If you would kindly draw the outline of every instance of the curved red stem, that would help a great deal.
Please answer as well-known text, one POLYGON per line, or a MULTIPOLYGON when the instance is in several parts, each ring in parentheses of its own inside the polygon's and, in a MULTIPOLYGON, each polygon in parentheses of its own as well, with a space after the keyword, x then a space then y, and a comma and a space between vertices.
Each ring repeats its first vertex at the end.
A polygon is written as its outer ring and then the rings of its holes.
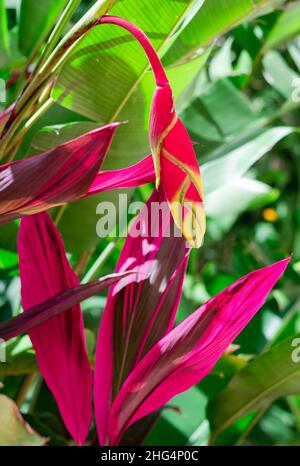
POLYGON ((154 74, 156 85, 160 87, 169 86, 169 82, 164 69, 160 60, 154 48, 150 42, 147 36, 136 26, 123 18, 118 17, 114 16, 104 16, 99 19, 98 24, 113 24, 121 27, 125 29, 130 33, 136 38, 143 48, 147 56, 154 74))

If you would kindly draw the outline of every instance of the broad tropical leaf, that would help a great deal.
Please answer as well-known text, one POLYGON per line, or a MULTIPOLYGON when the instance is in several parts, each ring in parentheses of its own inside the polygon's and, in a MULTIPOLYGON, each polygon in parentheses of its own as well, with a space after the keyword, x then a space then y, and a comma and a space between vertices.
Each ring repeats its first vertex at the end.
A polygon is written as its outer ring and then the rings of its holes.
POLYGON ((166 55, 164 60, 166 64, 173 64, 176 62, 182 62, 194 55, 203 47, 207 45, 217 37, 229 30, 235 25, 239 23, 246 17, 255 11, 258 7, 272 2, 264 0, 252 1, 254 0, 209 0, 204 2, 202 7, 192 19, 187 26, 181 33, 166 55))
POLYGON ((265 302, 267 295, 285 270, 290 259, 286 259, 263 269, 258 270, 246 275, 202 306, 163 338, 149 351, 127 378, 113 403, 108 424, 108 436, 110 445, 116 445, 126 429, 137 420, 158 409, 166 403, 170 398, 194 385, 209 373, 219 358, 265 302))
POLYGON ((270 404, 279 397, 289 395, 300 393, 300 369, 299 362, 293 360, 293 350, 298 361, 297 345, 293 344, 295 341, 299 346, 299 333, 286 339, 266 352, 257 357, 256 359, 236 374, 230 382, 227 388, 211 401, 209 408, 209 417, 211 424, 214 439, 225 429, 240 418, 250 413, 256 412, 261 408, 270 404))

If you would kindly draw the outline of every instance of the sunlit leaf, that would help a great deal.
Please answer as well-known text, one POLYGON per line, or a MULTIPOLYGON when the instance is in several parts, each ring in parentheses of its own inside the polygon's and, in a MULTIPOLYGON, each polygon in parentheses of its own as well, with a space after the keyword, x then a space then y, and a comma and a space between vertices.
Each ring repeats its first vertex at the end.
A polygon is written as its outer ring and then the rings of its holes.
POLYGON ((6 396, 0 394, 0 446, 43 446, 47 441, 47 439, 42 437, 31 428, 23 419, 15 403, 6 396))
POLYGON ((217 141, 221 141, 234 134, 238 134, 242 131, 248 130, 256 125, 258 117, 252 108, 248 99, 240 92, 236 88, 228 79, 222 79, 215 82, 203 90, 198 98, 194 100, 184 114, 183 118, 185 123, 190 131, 201 140, 203 138, 217 141))
POLYGON ((21 52, 28 57, 42 42, 47 36, 56 21, 59 14, 67 3, 68 0, 45 0, 41 1, 35 0, 22 0, 20 12, 19 31, 19 45, 21 52))
POLYGON ((240 214, 253 206, 261 206, 275 201, 278 197, 280 193, 264 183, 245 177, 237 177, 209 194, 206 199, 206 210, 208 217, 212 218, 215 224, 216 222, 223 231, 228 231, 237 218, 240 214))
POLYGON ((299 334, 296 334, 264 353, 237 374, 231 381, 226 389, 211 401, 209 413, 209 417, 213 431, 213 437, 215 438, 227 427, 243 416, 256 411, 266 405, 270 404, 279 397, 293 394, 300 393, 300 365, 295 359, 293 362, 293 351, 295 351, 295 357, 297 357, 296 352, 297 345, 292 342, 299 340, 299 334))

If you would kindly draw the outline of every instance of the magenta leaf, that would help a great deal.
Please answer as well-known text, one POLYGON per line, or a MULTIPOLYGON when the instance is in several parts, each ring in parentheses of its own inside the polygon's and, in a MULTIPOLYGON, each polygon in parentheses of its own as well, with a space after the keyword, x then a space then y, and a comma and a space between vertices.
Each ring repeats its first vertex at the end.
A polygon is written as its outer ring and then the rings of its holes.
POLYGON ((114 133, 118 124, 115 123, 90 132, 37 156, 0 166, 0 225, 13 219, 45 210, 55 206, 75 201, 84 195, 94 180, 104 160, 111 143, 114 133))
MULTIPOLYGON (((72 436, 78 444, 83 444, 87 436, 92 418, 91 402, 92 386, 92 372, 89 364, 84 333, 83 319, 80 307, 77 303, 64 312, 30 330, 29 335, 36 353, 38 364, 48 386, 56 400, 65 424, 72 436)), ((66 256, 62 239, 50 216, 45 212, 22 219, 18 239, 18 246, 21 286, 21 294, 24 317, 32 306, 36 306, 66 289, 79 285, 78 279, 69 264, 66 256)))
POLYGON ((38 364, 48 386, 56 400, 66 426, 72 436, 78 444, 83 444, 87 436, 92 418, 92 374, 88 359, 84 334, 83 320, 79 302, 95 294, 104 288, 133 273, 115 274, 84 285, 79 285, 78 280, 70 266, 66 257, 61 236, 48 214, 44 212, 21 220, 21 224, 18 241, 22 302, 24 313, 0 325, 0 338, 6 340, 24 332, 28 332, 35 350, 38 364))
POLYGON ((150 117, 149 133, 156 178, 157 189, 161 183, 175 223, 192 246, 197 247, 201 246, 206 227, 205 213, 203 200, 204 196, 202 181, 196 155, 187 131, 183 124, 176 114, 174 101, 171 88, 165 71, 155 50, 146 35, 136 26, 123 18, 112 16, 104 16, 98 22, 102 24, 112 24, 117 25, 127 30, 139 41, 147 56, 153 71, 156 87, 152 102, 150 117))
POLYGON ((109 446, 118 444, 123 434, 128 427, 138 420, 161 407, 174 396, 186 390, 198 382, 209 373, 219 358, 261 307, 264 303, 268 294, 287 267, 289 258, 265 268, 253 272, 243 277, 202 306, 158 342, 144 357, 130 374, 113 402, 108 423, 108 430, 109 446))
POLYGON ((108 275, 103 277, 98 280, 92 281, 86 284, 75 286, 68 289, 55 295, 51 298, 42 302, 38 305, 32 307, 26 310, 26 313, 23 313, 0 324, 0 339, 8 340, 21 334, 26 333, 30 330, 49 320, 51 318, 67 310, 71 307, 91 297, 122 279, 134 275, 134 271, 130 272, 118 273, 108 275))
POLYGON ((101 444, 105 444, 107 423, 111 403, 129 374, 144 356, 150 348, 172 328, 182 290, 182 285, 186 268, 189 250, 186 246, 185 240, 175 227, 162 190, 154 192, 132 227, 126 241, 116 268, 116 272, 135 270, 138 274, 126 286, 122 286, 122 280, 110 289, 100 328, 97 346, 95 373, 95 411, 97 427, 101 444), (164 212, 160 212, 157 206, 163 201, 164 212), (141 234, 135 235, 138 230, 141 234), (175 237, 175 232, 180 235, 175 237))
POLYGON ((100 171, 96 176, 89 188, 87 193, 83 197, 95 194, 103 191, 121 188, 131 188, 154 182, 155 180, 155 174, 153 164, 152 156, 150 155, 133 165, 125 168, 116 170, 100 171))

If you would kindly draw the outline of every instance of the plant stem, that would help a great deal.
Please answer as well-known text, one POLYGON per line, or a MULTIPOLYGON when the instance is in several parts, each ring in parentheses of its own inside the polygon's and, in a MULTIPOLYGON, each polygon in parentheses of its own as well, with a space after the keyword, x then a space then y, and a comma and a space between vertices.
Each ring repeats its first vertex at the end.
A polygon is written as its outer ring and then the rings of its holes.
POLYGON ((38 372, 34 372, 34 373, 29 374, 26 376, 22 385, 17 396, 16 401, 17 406, 20 408, 24 401, 26 397, 28 391, 32 384, 36 379, 38 376, 38 372))
POLYGON ((297 395, 291 395, 287 397, 287 401, 289 405, 290 409, 294 416, 295 420, 295 425, 297 432, 300 432, 300 407, 297 402, 297 395))
POLYGON ((265 413, 267 410, 269 406, 269 405, 267 402, 266 404, 262 406, 258 412, 250 422, 245 430, 244 430, 239 438, 235 444, 235 446, 240 446, 244 442, 255 426, 265 413))
POLYGON ((29 413, 33 413, 41 388, 42 388, 43 378, 42 374, 39 372, 33 383, 34 383, 33 392, 31 398, 29 402, 29 407, 28 411, 29 413))

